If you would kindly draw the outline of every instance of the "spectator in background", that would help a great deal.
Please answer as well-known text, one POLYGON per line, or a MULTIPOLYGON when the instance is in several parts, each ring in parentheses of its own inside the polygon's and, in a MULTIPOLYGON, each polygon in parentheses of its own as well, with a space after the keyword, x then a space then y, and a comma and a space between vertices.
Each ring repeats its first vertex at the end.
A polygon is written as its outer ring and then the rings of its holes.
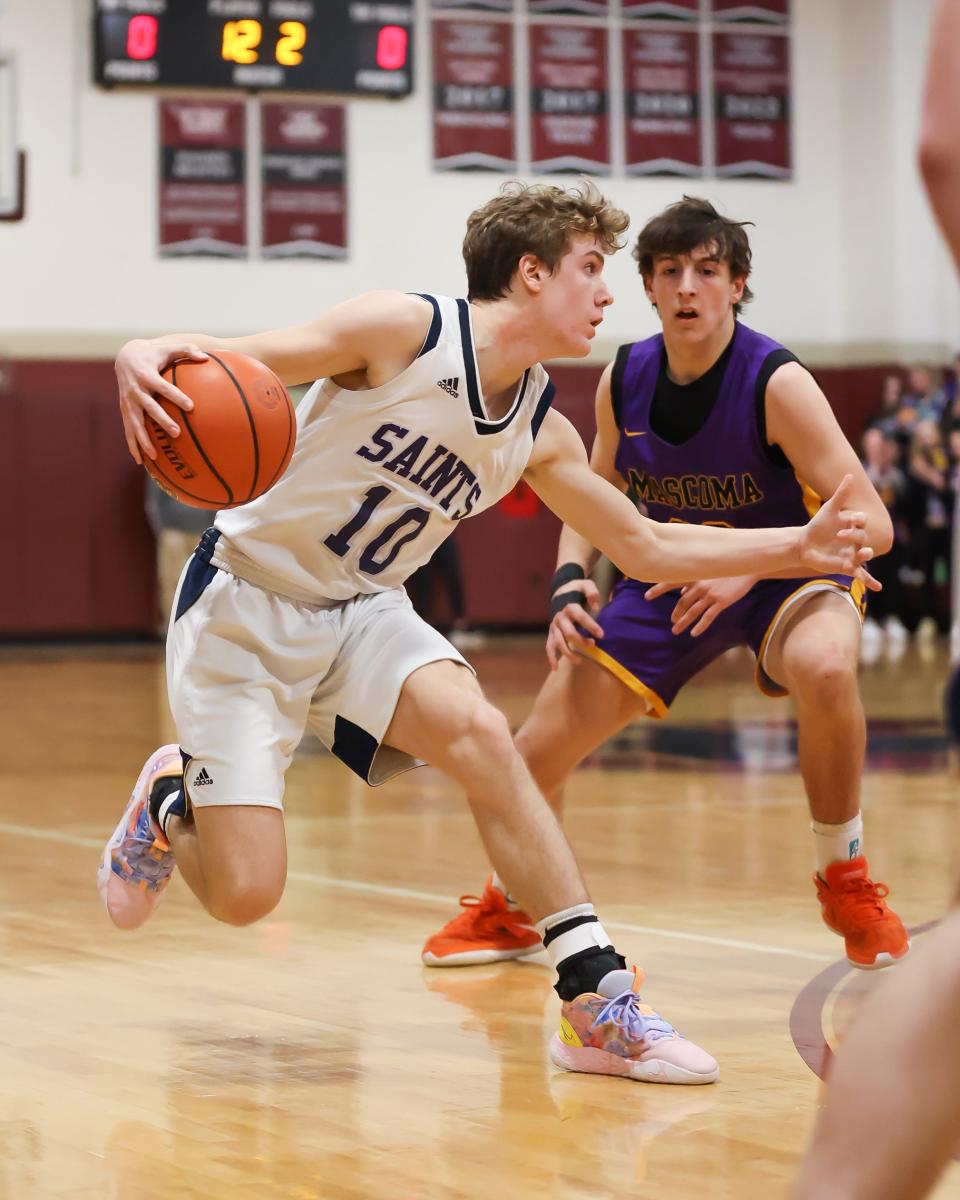
POLYGON ((158 597, 160 613, 158 632, 161 637, 165 636, 175 593, 184 564, 193 552, 201 533, 213 523, 215 511, 186 506, 169 495, 147 475, 145 505, 148 522, 156 537, 157 553, 158 597))
POLYGON ((901 411, 913 429, 918 422, 928 420, 939 421, 945 407, 946 399, 943 388, 938 385, 934 372, 926 366, 918 366, 910 369, 908 373, 907 385, 901 405, 901 411))
POLYGON ((904 391, 902 378, 896 374, 892 373, 885 376, 882 388, 880 406, 869 422, 870 427, 877 427, 889 435, 895 435, 899 427, 898 415, 900 409, 904 391))
POLYGON ((944 370, 944 394, 947 406, 953 405, 957 401, 960 390, 960 349, 954 354, 952 365, 944 370))
POLYGON ((453 644, 460 648, 475 648, 483 642, 483 635, 470 629, 466 613, 460 556, 453 536, 439 546, 430 560, 410 577, 406 589, 417 613, 444 633, 453 644), (449 625, 437 605, 438 587, 445 591, 449 614, 449 625))
MULTIPOLYGON (((954 357, 952 365, 944 369, 944 384, 943 388, 944 404, 941 417, 941 428, 949 444, 951 431, 960 427, 960 351, 954 357)), ((956 461, 956 453, 951 449, 951 458, 956 461)))
POLYGON ((930 409, 927 397, 932 385, 932 377, 925 367, 911 368, 908 374, 908 382, 906 386, 901 375, 892 373, 884 378, 880 407, 869 423, 895 439, 897 454, 897 464, 906 470, 914 429, 921 412, 927 413, 930 409))
POLYGON ((876 661, 884 649, 891 660, 901 658, 907 645, 908 632, 903 620, 903 593, 900 576, 910 539, 909 529, 904 518, 904 503, 908 489, 908 479, 898 464, 899 448, 894 434, 875 424, 865 431, 862 441, 864 467, 868 477, 884 502, 894 527, 894 542, 890 551, 874 561, 872 572, 883 585, 883 590, 871 595, 861 639, 861 661, 868 665, 876 661))
POLYGON ((955 499, 960 488, 960 418, 950 423, 946 431, 946 447, 947 455, 950 466, 950 486, 955 499))
POLYGON ((937 602, 936 588, 949 582, 953 498, 951 484, 951 466, 947 448, 940 426, 935 419, 929 417, 917 421, 909 458, 909 490, 907 503, 910 522, 913 568, 924 575, 923 593, 925 604, 923 616, 933 617, 941 633, 949 630, 949 614, 942 611, 937 602))

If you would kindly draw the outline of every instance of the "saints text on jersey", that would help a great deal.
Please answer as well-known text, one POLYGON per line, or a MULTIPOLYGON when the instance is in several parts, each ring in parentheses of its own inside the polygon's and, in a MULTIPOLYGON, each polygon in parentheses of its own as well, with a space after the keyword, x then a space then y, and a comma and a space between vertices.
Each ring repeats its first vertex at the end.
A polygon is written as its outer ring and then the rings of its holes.
POLYGON ((425 435, 418 435, 397 424, 384 423, 354 453, 419 487, 439 502, 439 507, 454 521, 469 515, 482 494, 475 472, 455 453, 425 435), (451 503, 459 497, 460 504, 451 511, 451 503))

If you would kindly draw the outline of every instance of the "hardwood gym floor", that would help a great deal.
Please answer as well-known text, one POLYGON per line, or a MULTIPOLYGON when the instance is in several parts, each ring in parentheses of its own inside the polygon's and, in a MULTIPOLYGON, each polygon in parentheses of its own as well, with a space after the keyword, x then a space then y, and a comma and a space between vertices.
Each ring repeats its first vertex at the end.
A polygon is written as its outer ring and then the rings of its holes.
MULTIPOLYGON (((421 968, 418 953, 423 937, 454 912, 459 894, 481 890, 486 867, 470 818, 452 786, 427 769, 371 791, 315 746, 305 745, 287 780, 290 881, 281 907, 262 925, 240 930, 216 925, 176 879, 153 922, 132 936, 113 930, 100 906, 94 881, 99 854, 146 754, 171 734, 163 697, 161 652, 155 648, 7 648, 0 652, 0 707, 5 735, 0 772, 0 1200, 202 1198, 420 1200, 427 1198, 764 1198, 785 1196, 821 1091, 815 1069, 878 977, 845 970, 838 940, 821 925, 810 879, 812 852, 800 782, 793 770, 789 705, 756 694, 748 657, 729 656, 683 694, 666 723, 640 723, 579 771, 571 788, 568 826, 602 917, 626 953, 647 968, 646 998, 721 1060, 721 1081, 710 1088, 675 1088, 556 1073, 544 1056, 558 1007, 544 955, 515 965, 442 971, 421 968)), ((943 911, 958 863, 957 805, 938 713, 947 650, 936 643, 862 672, 872 741, 864 792, 867 854, 907 924, 921 927, 943 911)), ((539 639, 492 643, 471 656, 490 695, 520 722, 545 668, 539 639)), ((960 1198, 960 1167, 954 1166, 936 1196, 960 1198)))

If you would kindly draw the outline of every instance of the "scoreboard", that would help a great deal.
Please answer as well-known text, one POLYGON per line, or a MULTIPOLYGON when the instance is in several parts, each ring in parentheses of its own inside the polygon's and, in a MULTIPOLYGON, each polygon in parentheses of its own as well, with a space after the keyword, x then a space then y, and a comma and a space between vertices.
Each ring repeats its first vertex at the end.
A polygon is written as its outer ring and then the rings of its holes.
POLYGON ((106 86, 185 87, 406 96, 413 88, 413 0, 139 0, 94 0, 95 81, 106 86))

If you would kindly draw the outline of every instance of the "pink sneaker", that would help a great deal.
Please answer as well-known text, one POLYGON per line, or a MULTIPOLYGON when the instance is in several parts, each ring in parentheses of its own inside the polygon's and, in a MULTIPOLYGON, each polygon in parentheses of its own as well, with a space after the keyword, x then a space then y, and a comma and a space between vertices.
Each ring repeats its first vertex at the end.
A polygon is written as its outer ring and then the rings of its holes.
POLYGON ((118 826, 106 845, 98 872, 98 889, 111 921, 121 929, 130 930, 142 925, 153 912, 169 882, 175 863, 169 845, 150 818, 148 807, 149 795, 156 781, 163 776, 182 775, 182 761, 179 746, 171 743, 155 751, 144 764, 118 826))
POLYGON ((622 1076, 646 1082, 697 1085, 715 1082, 719 1075, 718 1063, 701 1048, 678 1034, 676 1030, 649 1006, 641 1002, 639 992, 644 977, 641 969, 636 968, 609 972, 599 984, 599 994, 586 993, 562 1004, 560 1027, 550 1042, 550 1056, 555 1065, 569 1071, 622 1076))

